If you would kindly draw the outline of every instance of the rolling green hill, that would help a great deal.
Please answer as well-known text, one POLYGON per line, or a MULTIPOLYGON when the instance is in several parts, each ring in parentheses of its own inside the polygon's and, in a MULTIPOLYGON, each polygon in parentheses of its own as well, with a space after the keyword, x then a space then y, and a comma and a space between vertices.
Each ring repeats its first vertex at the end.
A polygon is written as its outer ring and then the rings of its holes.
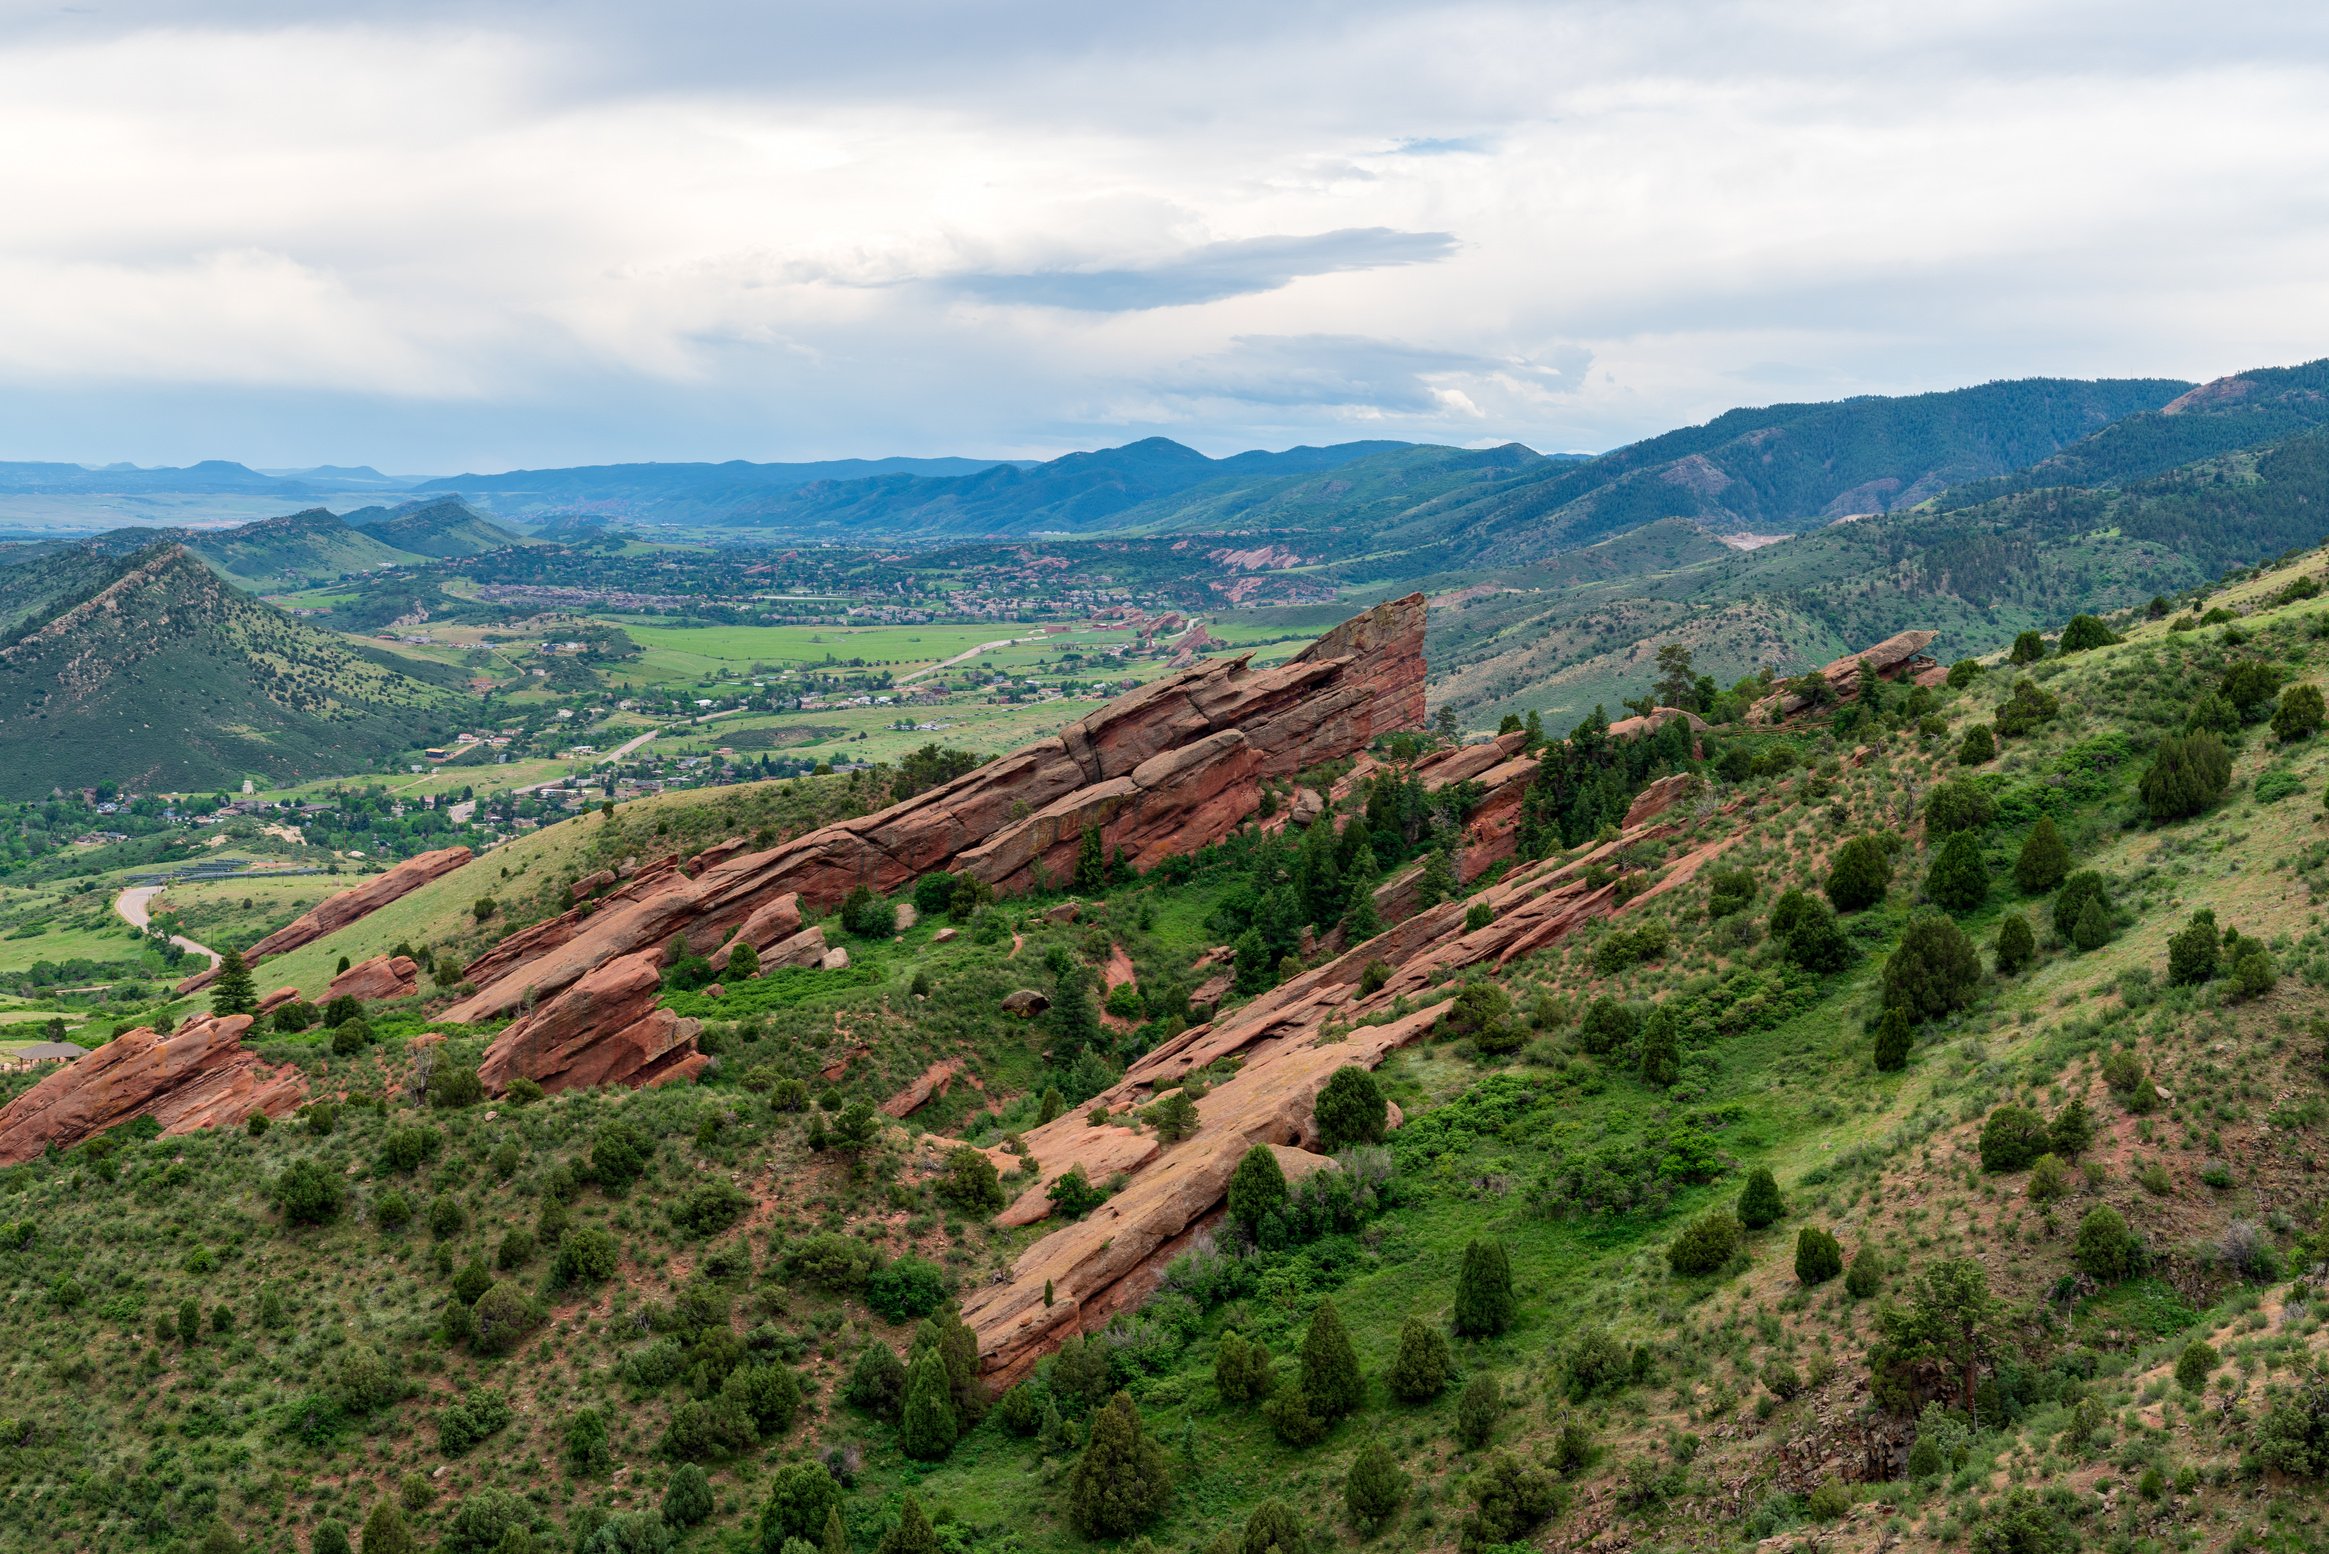
POLYGON ((356 529, 321 507, 220 531, 188 537, 188 547, 236 580, 255 587, 277 587, 328 579, 412 560, 415 553, 390 546, 375 534, 356 529))
POLYGON ((438 559, 461 559, 525 544, 524 538, 481 514, 456 497, 445 497, 392 509, 363 509, 347 515, 346 522, 371 539, 404 553, 438 559))
POLYGON ((52 597, 17 625, 0 651, 0 794, 23 799, 97 782, 176 791, 238 784, 246 774, 287 781, 347 770, 440 738, 464 704, 459 696, 406 674, 366 649, 314 628, 237 591, 182 545, 166 544, 132 555, 103 572, 78 551, 29 566, 41 569, 16 581, 22 595, 47 582, 52 597))

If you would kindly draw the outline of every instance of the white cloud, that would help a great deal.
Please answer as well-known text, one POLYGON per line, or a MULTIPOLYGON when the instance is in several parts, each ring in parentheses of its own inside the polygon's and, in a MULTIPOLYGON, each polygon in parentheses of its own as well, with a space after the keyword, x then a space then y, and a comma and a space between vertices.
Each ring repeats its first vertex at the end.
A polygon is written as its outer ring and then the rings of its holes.
POLYGON ((0 144, 0 455, 371 462, 427 469, 644 457, 780 457, 948 451, 1033 454, 1160 431, 1213 450, 1353 434, 1597 448, 1754 400, 1924 389, 2030 372, 2202 375, 2329 352, 2329 210, 2329 41, 2313 9, 2264 7, 2201 16, 2162 4, 1498 4, 1138 9, 890 3, 850 7, 423 5, 394 12, 222 1, 202 7, 0 12, 0 144))

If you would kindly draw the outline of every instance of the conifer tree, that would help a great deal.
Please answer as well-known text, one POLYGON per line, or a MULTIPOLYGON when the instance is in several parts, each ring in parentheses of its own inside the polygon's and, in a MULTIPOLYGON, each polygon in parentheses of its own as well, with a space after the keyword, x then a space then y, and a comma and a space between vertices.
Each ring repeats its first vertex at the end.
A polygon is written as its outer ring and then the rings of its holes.
POLYGON ((2094 1132, 2091 1114, 2083 1098, 2074 1096, 2049 1124, 2048 1135, 2051 1152, 2067 1161, 2073 1161, 2091 1144, 2094 1132))
POLYGON ((2080 952, 2087 952, 2101 947, 2109 941, 2112 927, 2110 913, 2100 896, 2090 896, 2083 906, 2072 930, 2071 941, 2080 952))
POLYGON ((1452 1367, 1448 1344, 1436 1327, 1411 1314, 1403 1323, 1398 1351, 1386 1380, 1391 1393, 1402 1402, 1421 1403, 1436 1397, 1446 1388, 1452 1367))
POLYGON ((1905 1010, 1896 1007, 1884 1010, 1878 1019, 1874 1049, 1874 1063, 1879 1072, 1898 1072, 1907 1068, 1912 1048, 1912 1032, 1905 1010))
POLYGON ((1457 1437, 1468 1450, 1479 1450, 1492 1438, 1496 1423, 1503 1410, 1503 1395, 1495 1374, 1483 1370, 1474 1375, 1459 1398, 1457 1418, 1457 1437))
POLYGON ((1229 1217, 1252 1234, 1268 1215, 1284 1205, 1289 1194, 1284 1174, 1269 1146, 1258 1143, 1249 1149, 1234 1172, 1226 1191, 1226 1206, 1229 1217))
POLYGON ((1849 839, 1838 847, 1832 858, 1824 889, 1838 912, 1855 912, 1882 901, 1888 888, 1892 867, 1890 855, 1880 838, 1864 835, 1849 839))
POLYGON ((935 1346, 919 1346, 908 1371, 906 1394, 900 1418, 899 1443, 905 1454, 920 1461, 938 1461, 949 1455, 958 1437, 959 1427, 946 1362, 935 1346))
POLYGON ((1128 1393, 1119 1391, 1093 1419, 1090 1442, 1071 1476, 1069 1487, 1069 1517, 1083 1534, 1096 1538, 1121 1538, 1141 1529, 1161 1515, 1170 1493, 1170 1466, 1165 1451, 1145 1434, 1140 1417, 1128 1393))
POLYGON ((1473 1240, 1466 1247, 1455 1294, 1452 1318, 1455 1333, 1462 1337, 1488 1337, 1500 1334, 1510 1325, 1516 1309, 1507 1254, 1499 1240, 1473 1240))
POLYGON ((2068 875, 2071 859, 2057 825, 2051 816, 2041 816, 2024 842, 2013 868, 2015 886, 2025 895, 2040 895, 2055 888, 2068 875))
POLYGON ((2027 968, 2036 958, 2036 943, 2034 933, 2025 917, 2019 912, 2007 913, 2000 922, 1993 957, 1999 976, 2015 976, 2027 968))
POLYGON ((909 1492, 905 1498, 899 1521, 877 1546, 877 1554, 941 1554, 941 1547, 916 1497, 909 1492))
POLYGON ((1988 869, 1975 833, 1962 831, 1951 834, 1937 851, 1929 868, 1925 882, 1927 894, 1944 909, 1957 913, 1973 912, 1986 900, 1989 888, 1988 869))
POLYGON ((217 974, 212 984, 210 1003, 212 1014, 222 1016, 251 1013, 257 1008, 253 977, 239 951, 229 948, 222 953, 217 974))
POLYGON ((1312 1413, 1329 1424, 1363 1407, 1365 1384, 1358 1357, 1333 1301, 1322 1301, 1313 1315, 1302 1349, 1300 1389, 1312 1413))
POLYGON ((361 1539, 362 1554, 418 1554, 418 1548, 410 1533, 401 1509, 393 1500, 384 1498, 376 1504, 364 1523, 361 1539))
POLYGON ((1235 1554, 1306 1554, 1309 1541, 1304 1527, 1293 1511, 1276 1499, 1265 1501, 1250 1514, 1235 1554))
POLYGON ((1751 1230, 1759 1230, 1777 1222, 1785 1213, 1785 1207, 1773 1173, 1767 1168, 1758 1167, 1749 1175, 1738 1204, 1737 1217, 1741 1225, 1751 1230))
POLYGON ((837 1503, 828 1509, 819 1545, 819 1554, 851 1554, 847 1532, 838 1505, 837 1503))
POLYGON ((1799 1232, 1795 1257, 1795 1272, 1800 1284, 1817 1285, 1835 1277, 1844 1270, 1840 1244, 1833 1234, 1817 1227, 1805 1226, 1799 1232))
POLYGON ((1322 1088, 1313 1107, 1320 1153, 1332 1155, 1354 1144, 1380 1144, 1384 1139, 1388 1117, 1387 1102, 1372 1071, 1350 1064, 1336 1071, 1322 1088))
POLYGON ((1671 1088, 1681 1078, 1681 1056, 1676 1022, 1670 1010, 1661 1004, 1654 1008, 1643 1025, 1638 1054, 1641 1074, 1645 1082, 1660 1089, 1671 1088))
POLYGON ((1344 1503, 1356 1525, 1370 1533, 1382 1527, 1396 1515, 1408 1492, 1409 1477, 1379 1440, 1370 1439, 1354 1460, 1345 1478, 1344 1503))

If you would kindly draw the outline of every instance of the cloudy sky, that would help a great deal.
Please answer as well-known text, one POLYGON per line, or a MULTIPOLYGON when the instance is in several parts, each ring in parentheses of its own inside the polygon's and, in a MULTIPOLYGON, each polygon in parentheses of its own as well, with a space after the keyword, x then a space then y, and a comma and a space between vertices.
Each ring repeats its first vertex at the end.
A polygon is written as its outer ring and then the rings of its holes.
POLYGON ((348 4, 282 0, 0 4, 0 458, 368 464, 416 473, 617 460, 1050 453, 1164 433, 1214 453, 1370 436, 1595 450, 1746 403, 1936 388, 2026 374, 2205 376, 2329 354, 2329 7, 2040 0, 1778 3, 954 3, 947 1, 348 4))

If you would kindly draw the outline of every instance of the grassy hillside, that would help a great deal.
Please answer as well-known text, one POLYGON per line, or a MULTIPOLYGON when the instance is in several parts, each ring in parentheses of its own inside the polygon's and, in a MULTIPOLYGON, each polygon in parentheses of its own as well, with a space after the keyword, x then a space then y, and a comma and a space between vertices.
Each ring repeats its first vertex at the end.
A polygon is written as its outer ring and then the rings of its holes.
POLYGON ((462 699, 234 590, 182 546, 164 544, 101 569, 72 553, 56 562, 76 590, 20 622, 0 653, 0 793, 21 798, 104 781, 169 790, 233 786, 249 773, 284 780, 345 770, 435 740, 463 706, 462 699))
MULTIPOLYGON (((915 1503, 944 1550, 1032 1554, 1093 1548, 1070 1514, 1098 1404, 1126 1390, 1171 1493, 1138 1533, 1158 1549, 1212 1550, 1273 1499, 1317 1548, 1730 1547, 1767 1538, 1850 1548, 2307 1547, 2329 1407, 2309 1373, 2329 1340, 2299 1271, 2316 1258, 2329 943, 2319 902, 2329 748, 2248 689, 2321 685, 2329 609, 2289 585, 2329 561, 2318 553, 2219 595, 2246 616, 2203 628, 2150 622, 2115 644, 1784 730, 1716 738, 1708 794, 1673 841, 1629 861, 1653 875, 1679 848, 1728 839, 1720 870, 1494 973, 1447 984, 1489 1023, 1395 1057, 1381 1077, 1405 1124, 1344 1168, 1369 1187, 1247 1238, 1230 1225, 1173 1264, 1160 1289, 927 1461, 850 1391, 869 1343, 902 1350, 929 1301, 992 1275, 1028 1239, 939 1194, 932 1135, 994 1140, 1032 1120, 1043 1088, 1075 1098, 1172 1028, 1173 997, 1248 877, 1242 848, 1093 897, 1073 925, 1010 901, 940 944, 933 919, 896 938, 854 938, 848 973, 787 972, 667 997, 707 1021, 720 1066, 700 1086, 479 1107, 421 1105, 412 1088, 424 1010, 371 1010, 374 1045, 334 1058, 320 1033, 266 1038, 347 1106, 267 1131, 150 1142, 125 1134, 1 1176, 0 1284, 15 1336, 0 1371, 0 1529, 22 1549, 165 1548, 223 1521, 251 1549, 307 1549, 322 1528, 396 1505, 424 1547, 570 1548, 615 1515, 592 1548, 774 1549, 825 1464, 850 1548, 873 1550, 915 1503), (1358 1411, 1312 1444, 1292 1445, 1214 1380, 1230 1331, 1268 1344, 1279 1390, 1300 1389, 1304 1336, 1331 1301, 1365 1377, 1358 1411), (1143 989, 1088 1063, 1046 1065, 1064 1027, 1003 1015, 1001 995, 1123 948, 1143 989), (1823 942, 1772 922, 1785 890, 1822 887, 1843 837, 1888 838, 1888 879, 1823 942), (2230 745, 2229 783, 2188 818, 2146 818, 2143 774, 2196 717, 2230 745), (966 1065, 950 1095, 856 1153, 829 1138, 851 1101, 879 1101, 937 1056, 966 1065), (2014 866, 2042 819, 2103 886, 2098 910, 2059 930, 2055 884, 2024 893, 2014 866), (1500 1333, 1448 1337, 1470 1243, 1502 1247, 1517 1303, 1500 1333), (1774 1175, 1773 1216, 1690 1273, 1671 1254, 1701 1216, 1738 1207, 1755 1171, 1774 1175), (1454 1376, 1421 1402, 1390 1386, 1410 1320, 1449 1343, 1454 1376), (2169 941, 2206 908, 2238 974, 2171 982, 2169 941), (1995 724, 2024 676, 2055 705, 1985 760, 1960 763, 1966 731, 1995 724), (1873 1061, 1887 988, 1956 1004, 1913 1024, 1900 1071, 1873 1061), (1969 938, 1977 967, 1912 983, 1893 966, 1913 928, 1921 942, 1969 938), (1347 1480, 1373 1445, 1391 1458, 1380 1526, 1354 1521, 1347 1480), (2092 1123, 2042 1141, 2071 1157, 2030 1166, 2010 1105, 2055 1125, 2077 1100, 2092 1123), (1646 1071, 1601 999, 1678 1038, 1670 1069, 1646 1071), (321 1223, 287 1224, 280 1187, 305 1160, 340 1190, 310 1195, 321 1223), (605 1231, 612 1259, 557 1262, 549 1247, 572 1224, 605 1231), (1992 953, 2012 917, 2035 927, 2032 965, 1996 970, 1992 953), (1805 1229, 1838 1237, 1837 1275, 1797 1257, 1805 1229), (1954 887, 1929 880, 1952 824, 1954 887)), ((589 819, 497 854, 548 884, 597 856, 589 819)), ((460 932, 451 897, 405 925, 428 938, 460 932)), ((636 842, 698 824, 642 804, 636 842)), ((430 1062, 474 1063, 482 1038, 457 1034, 430 1062)))
POLYGON ((407 505, 388 511, 369 509, 348 516, 364 535, 399 552, 438 559, 455 559, 471 557, 525 543, 522 537, 474 510, 457 497, 444 497, 407 505))
POLYGON ((226 530, 204 533, 189 540, 190 548, 244 586, 266 588, 291 587, 410 560, 413 556, 341 521, 326 509, 315 508, 226 530))

